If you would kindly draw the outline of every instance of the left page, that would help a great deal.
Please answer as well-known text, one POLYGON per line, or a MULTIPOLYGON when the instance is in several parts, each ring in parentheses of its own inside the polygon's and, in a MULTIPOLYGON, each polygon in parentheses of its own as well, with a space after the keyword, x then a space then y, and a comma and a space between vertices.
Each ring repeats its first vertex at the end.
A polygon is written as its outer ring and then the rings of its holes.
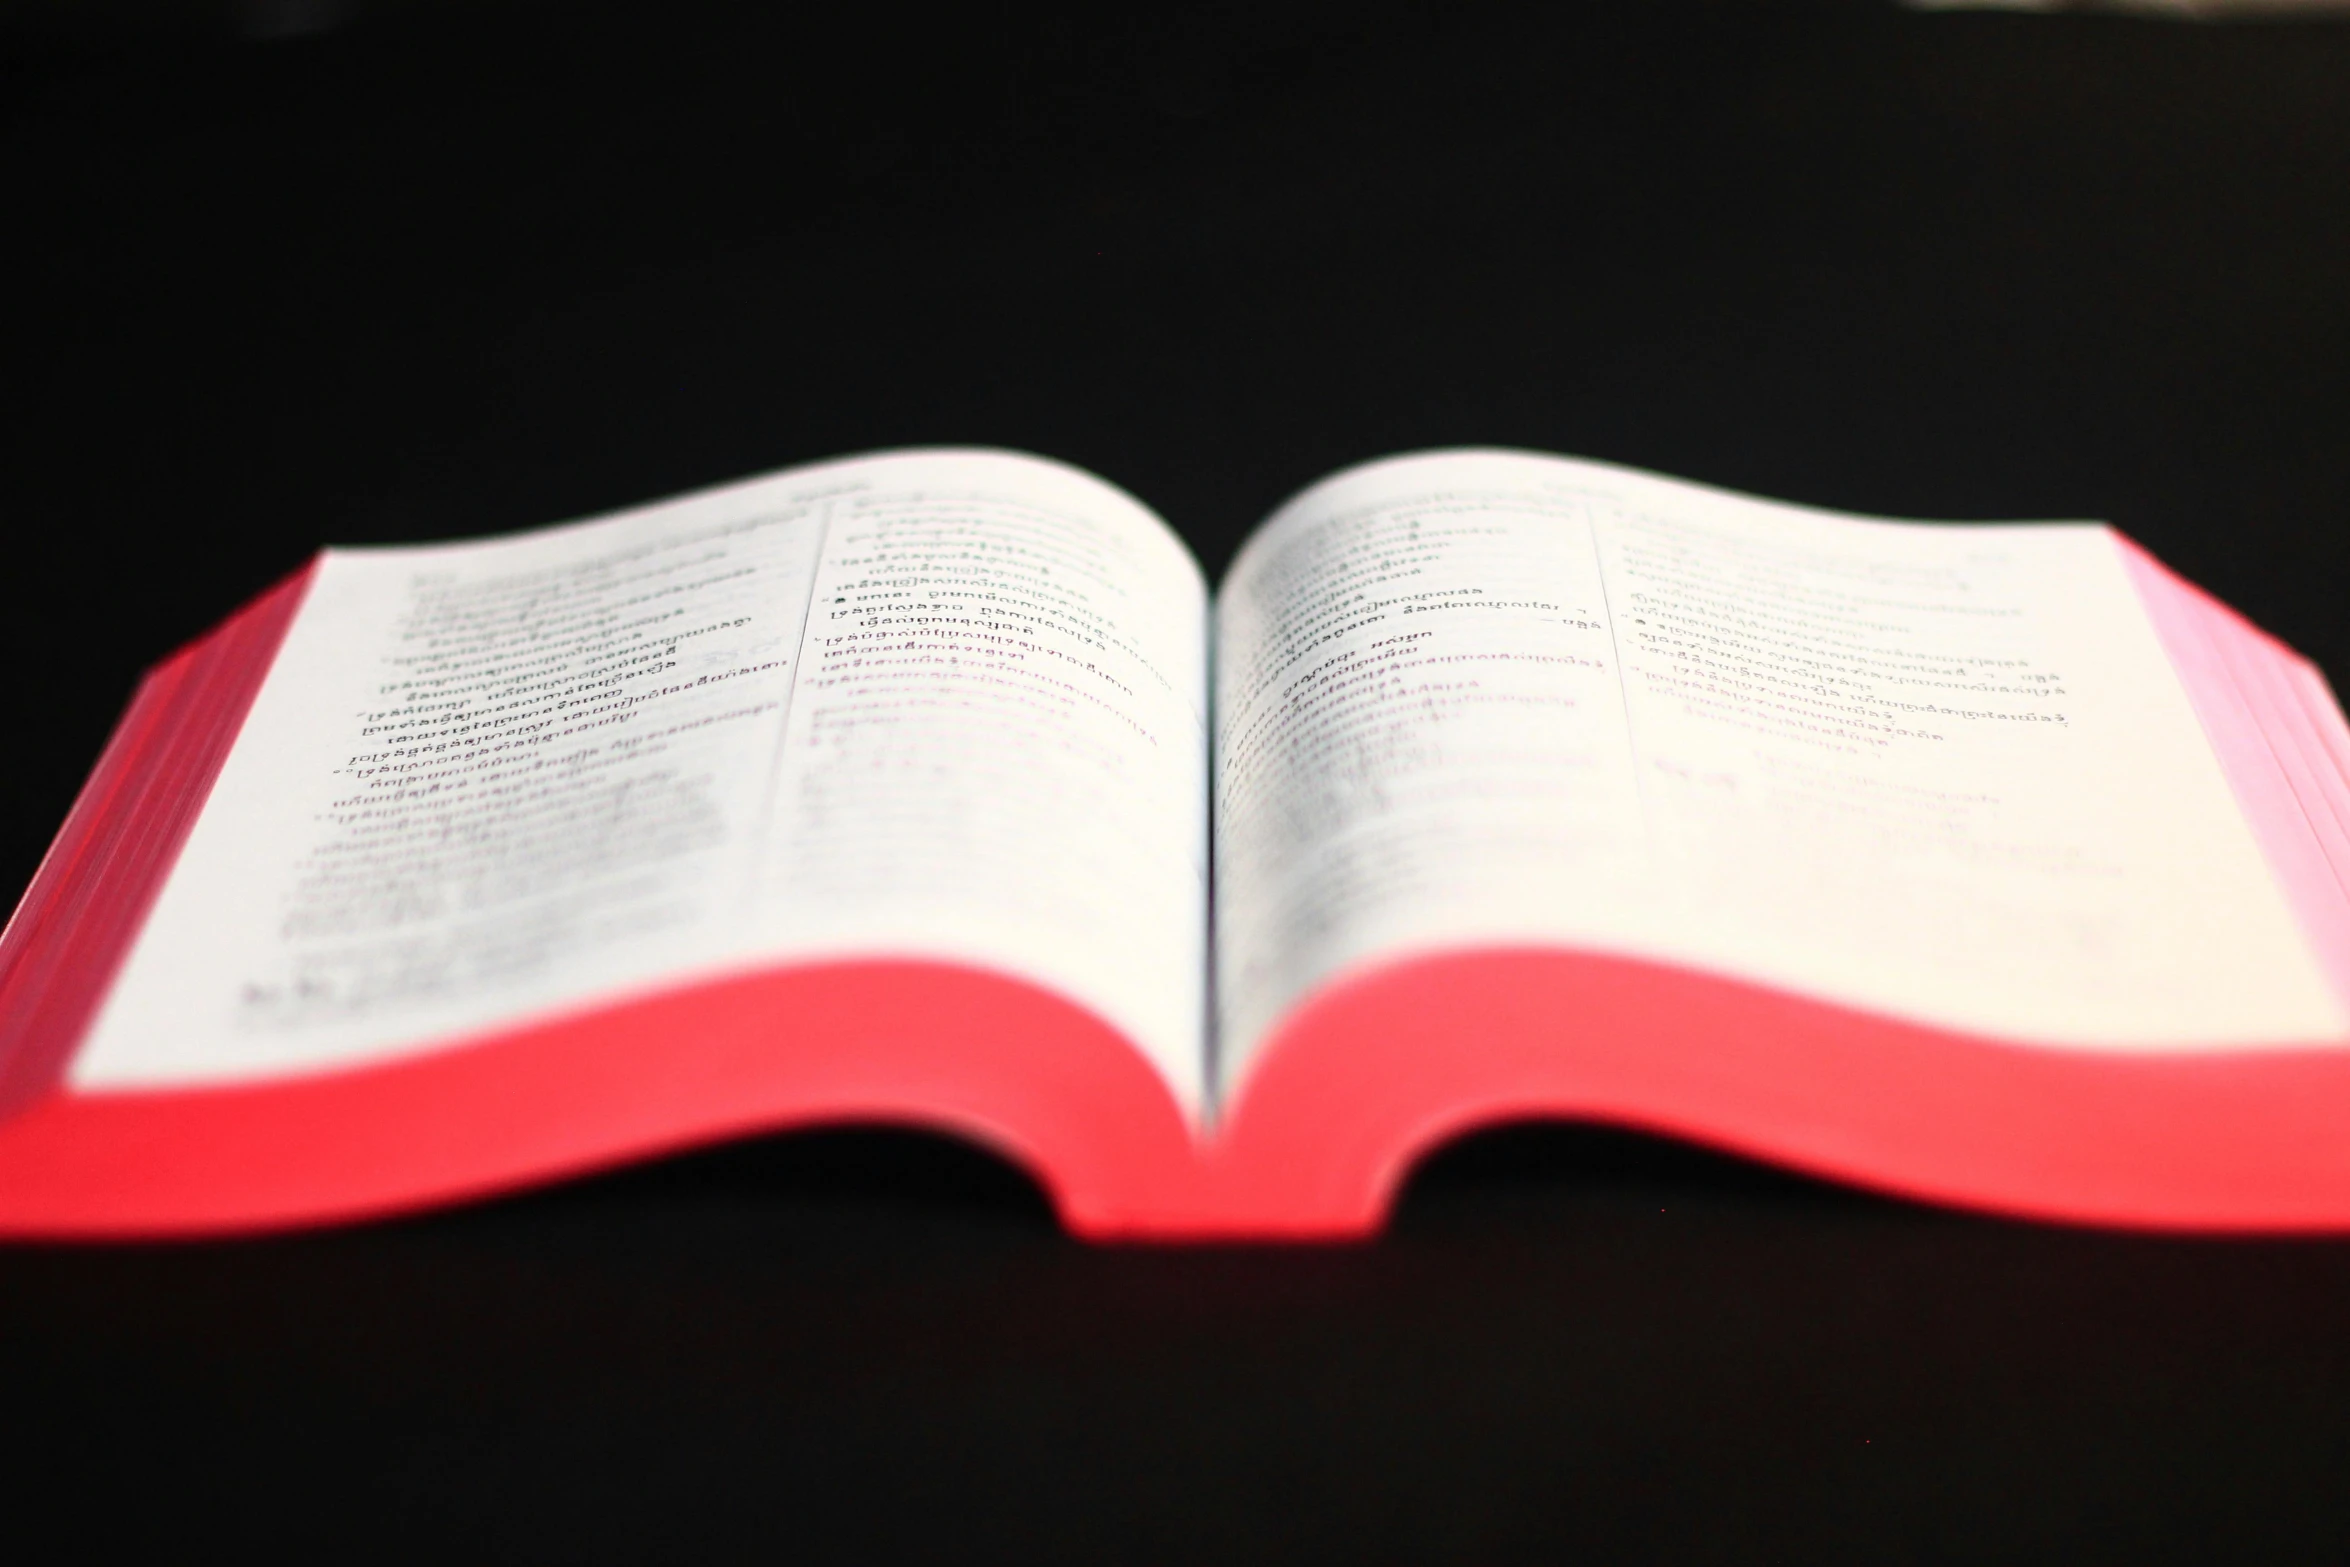
POLYGON ((328 552, 176 867, 68 1075, 77 1092, 243 1083, 380 1062, 500 1027, 725 972, 835 957, 923 957, 999 970, 1065 994, 1109 1020, 1148 1055, 1188 1111, 1201 1104, 1206 904, 1206 609, 1198 568, 1166 526, 1121 491, 1066 466, 1005 453, 931 450, 821 464, 592 521, 476 543, 328 552))

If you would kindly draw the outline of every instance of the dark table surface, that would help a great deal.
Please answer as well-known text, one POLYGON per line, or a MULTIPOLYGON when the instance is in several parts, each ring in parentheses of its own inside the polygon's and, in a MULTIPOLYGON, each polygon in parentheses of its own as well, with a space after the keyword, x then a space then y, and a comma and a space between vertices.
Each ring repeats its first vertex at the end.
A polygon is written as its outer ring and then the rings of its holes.
MULTIPOLYGON (((518 528, 842 451, 918 442, 1004 443, 1082 463, 1157 505, 1214 571, 1284 494, 1340 464, 1421 445, 1497 442, 1609 458, 1789 499, 1911 516, 2105 516, 2342 676, 2350 661, 2350 27, 1907 13, 1874 4, 1258 5, 1148 19, 1054 11, 356 0, 16 2, 0 8, 0 666, 0 895, 24 884, 139 669, 328 542, 416 539, 518 528)), ((322 1235, 221 1245, 0 1248, 0 1491, 10 1536, 338 1558, 753 1559, 2339 1559, 2350 1550, 2350 1242, 2154 1238, 2007 1223, 1862 1196, 1620 1131, 1539 1127, 1492 1134, 1439 1155, 1378 1243, 1339 1249, 1093 1250, 1060 1238, 1033 1187, 979 1153, 905 1134, 842 1132, 758 1142, 468 1210, 322 1235)))

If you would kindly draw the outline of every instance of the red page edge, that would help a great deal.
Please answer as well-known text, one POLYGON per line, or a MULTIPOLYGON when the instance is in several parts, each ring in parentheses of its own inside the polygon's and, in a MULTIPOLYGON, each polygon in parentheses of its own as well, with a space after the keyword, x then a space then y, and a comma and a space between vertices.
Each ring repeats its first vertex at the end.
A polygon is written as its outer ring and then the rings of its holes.
POLYGON ((1120 1212, 1178 1210, 1197 1185, 1192 1131, 1154 1067, 1110 1025, 1071 1003, 1002 974, 926 961, 874 960, 808 965, 702 981, 485 1034, 392 1061, 298 1078, 182 1090, 53 1094, 0 1128, 0 1234, 103 1239, 254 1232, 399 1214, 507 1191, 757 1131, 830 1124, 908 1124, 957 1134, 1009 1159, 1040 1182, 1068 1226, 1083 1234, 1117 1228, 1120 1212))
POLYGON ((143 679, 0 938, 0 1117, 21 1109, 52 1091, 95 1016, 201 811, 318 568, 316 559, 249 602, 217 628, 155 666, 143 679))

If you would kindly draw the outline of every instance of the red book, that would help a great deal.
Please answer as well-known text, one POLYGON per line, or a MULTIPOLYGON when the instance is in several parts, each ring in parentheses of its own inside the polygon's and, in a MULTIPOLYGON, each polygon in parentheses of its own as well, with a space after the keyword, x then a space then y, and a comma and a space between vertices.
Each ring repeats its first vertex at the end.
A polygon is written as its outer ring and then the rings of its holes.
POLYGON ((885 1121, 964 1134, 1027 1168, 1085 1236, 1349 1236, 1375 1228, 1414 1159, 1468 1128, 1530 1117, 1583 1117, 1660 1130, 1881 1189, 1997 1211, 2130 1226, 2324 1230, 2350 1214, 2350 728, 2316 668, 2098 524, 1923 524, 1838 516, 1560 457, 1473 450, 1390 459, 1326 479, 1267 519, 1214 596, 1171 530, 1129 496, 1070 467, 1006 453, 940 449, 828 462, 591 521, 471 544, 330 552, 148 675, 0 942, 0 1234, 97 1237, 250 1231, 410 1211, 769 1128, 885 1121))

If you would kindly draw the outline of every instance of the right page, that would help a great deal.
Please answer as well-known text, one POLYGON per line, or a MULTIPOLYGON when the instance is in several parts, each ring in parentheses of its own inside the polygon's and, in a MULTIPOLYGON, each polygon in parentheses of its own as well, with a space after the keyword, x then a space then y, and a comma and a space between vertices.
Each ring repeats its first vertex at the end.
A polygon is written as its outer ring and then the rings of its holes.
POLYGON ((1219 609, 1217 805, 1218 1090, 1229 1104, 1282 1016, 1327 984, 1377 965, 1444 950, 1550 945, 1663 962, 1961 1034, 2119 1053, 2203 1051, 2338 1041, 2350 1023, 2276 882, 2125 569, 2115 534, 2098 524, 1966 525, 1887 522, 1777 505, 1603 465, 1511 452, 1465 451, 1394 459, 1345 472, 1290 502, 1251 541, 1229 575, 1219 609))

